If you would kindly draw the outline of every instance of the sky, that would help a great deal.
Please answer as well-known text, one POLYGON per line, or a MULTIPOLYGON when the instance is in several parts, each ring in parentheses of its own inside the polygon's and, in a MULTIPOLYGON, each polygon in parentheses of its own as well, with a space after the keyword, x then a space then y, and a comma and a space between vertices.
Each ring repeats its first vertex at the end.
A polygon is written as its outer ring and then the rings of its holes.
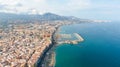
POLYGON ((120 19, 120 0, 0 0, 0 12, 12 13, 16 13, 21 14, 21 13, 26 14, 26 13, 31 14, 41 14, 49 12, 54 13, 60 15, 69 16, 73 16, 85 19, 90 19, 107 20, 120 20, 119 17, 120 19))

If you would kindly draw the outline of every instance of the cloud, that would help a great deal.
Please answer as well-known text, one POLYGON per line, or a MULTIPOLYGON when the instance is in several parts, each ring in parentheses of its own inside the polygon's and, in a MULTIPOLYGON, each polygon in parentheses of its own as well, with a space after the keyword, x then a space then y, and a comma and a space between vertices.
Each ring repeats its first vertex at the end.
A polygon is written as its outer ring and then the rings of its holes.
POLYGON ((3 8, 7 5, 0 5, 0 9, 5 9, 3 8))
POLYGON ((0 7, 0 11, 2 12, 6 12, 21 13, 25 13, 23 12, 27 13, 27 12, 35 14, 36 13, 41 13, 39 14, 47 12, 60 13, 71 11, 74 11, 87 8, 90 4, 89 0, 0 0, 0 5, 1 3, 0 7), (4 5, 6 6, 3 6, 4 5))

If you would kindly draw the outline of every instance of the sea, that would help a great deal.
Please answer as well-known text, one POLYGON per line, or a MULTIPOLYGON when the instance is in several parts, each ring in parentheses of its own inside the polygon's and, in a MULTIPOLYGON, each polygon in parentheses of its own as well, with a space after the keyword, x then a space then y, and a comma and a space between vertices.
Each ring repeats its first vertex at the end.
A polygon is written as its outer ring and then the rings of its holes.
POLYGON ((84 41, 77 44, 60 44, 60 45, 56 47, 55 51, 56 55, 56 60, 55 67, 120 67, 120 22, 114 22, 98 23, 94 23, 90 22, 92 23, 84 23, 68 25, 61 26, 60 29, 59 33, 63 33, 67 34, 78 33, 84 38, 84 41))

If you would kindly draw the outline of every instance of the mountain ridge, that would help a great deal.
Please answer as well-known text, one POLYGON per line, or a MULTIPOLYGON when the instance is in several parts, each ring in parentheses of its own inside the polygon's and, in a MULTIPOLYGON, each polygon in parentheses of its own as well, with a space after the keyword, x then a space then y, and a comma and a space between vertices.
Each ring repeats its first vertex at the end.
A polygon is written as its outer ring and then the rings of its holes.
POLYGON ((82 19, 72 16, 63 16, 52 13, 36 14, 20 14, 6 13, 0 13, 0 24, 2 22, 6 23, 7 22, 13 23, 14 22, 18 23, 16 22, 22 23, 35 22, 49 21, 71 21, 74 22, 72 21, 76 22, 80 22, 82 19))

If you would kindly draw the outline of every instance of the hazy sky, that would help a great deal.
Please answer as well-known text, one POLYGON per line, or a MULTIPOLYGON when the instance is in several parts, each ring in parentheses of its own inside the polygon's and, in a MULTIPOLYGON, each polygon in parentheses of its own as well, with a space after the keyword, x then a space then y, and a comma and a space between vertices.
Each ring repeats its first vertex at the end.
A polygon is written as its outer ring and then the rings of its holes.
POLYGON ((0 12, 4 12, 17 13, 25 13, 34 14, 38 13, 42 14, 48 12, 57 13, 55 14, 70 16, 75 16, 80 18, 95 19, 101 19, 116 20, 120 20, 119 17, 120 19, 120 0, 0 0, 0 12))

